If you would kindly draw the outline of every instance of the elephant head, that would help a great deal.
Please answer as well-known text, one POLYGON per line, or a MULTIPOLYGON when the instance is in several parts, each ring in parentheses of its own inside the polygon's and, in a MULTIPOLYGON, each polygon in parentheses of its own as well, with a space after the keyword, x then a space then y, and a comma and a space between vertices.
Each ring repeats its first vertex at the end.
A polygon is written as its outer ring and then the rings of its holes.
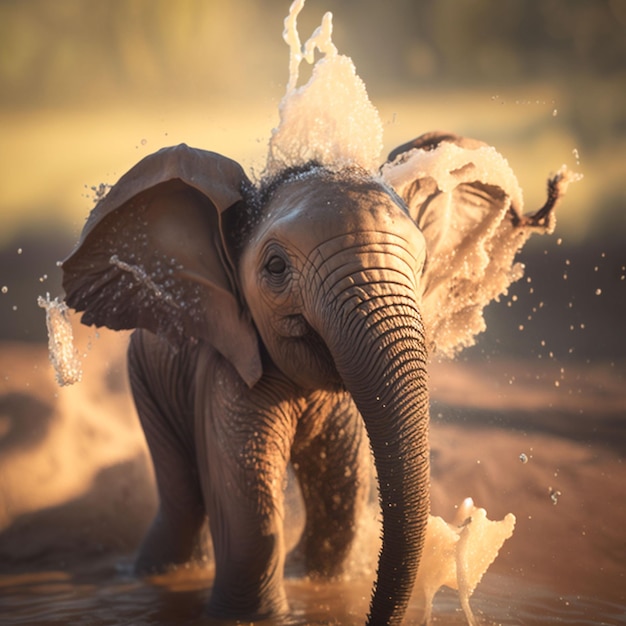
MULTIPOLYGON (((455 136, 431 135, 401 148, 376 177, 357 168, 333 171, 313 163, 285 171, 254 186, 237 163, 220 155, 179 145, 150 155, 124 175, 91 214, 75 249, 63 264, 66 304, 83 313, 82 323, 118 329, 145 328, 177 344, 184 341, 207 341, 229 361, 249 387, 256 385, 270 361, 302 389, 347 390, 352 396, 365 423, 376 463, 383 523, 383 541, 369 615, 371 624, 400 622, 407 606, 420 558, 429 508, 427 347, 438 342, 432 335, 444 327, 427 320, 424 311, 446 305, 446 280, 458 290, 461 281, 473 281, 458 269, 475 252, 470 241, 479 231, 495 250, 497 238, 520 242, 518 234, 547 221, 553 204, 534 220, 521 217, 517 204, 517 188, 502 174, 482 175, 470 154, 479 144, 465 145, 455 136), (426 161, 447 145, 456 145, 466 156, 445 183, 410 162, 416 154, 426 161)), ((456 315, 465 314, 460 305, 451 308, 456 315)), ((475 299, 468 306, 485 306, 475 299)))

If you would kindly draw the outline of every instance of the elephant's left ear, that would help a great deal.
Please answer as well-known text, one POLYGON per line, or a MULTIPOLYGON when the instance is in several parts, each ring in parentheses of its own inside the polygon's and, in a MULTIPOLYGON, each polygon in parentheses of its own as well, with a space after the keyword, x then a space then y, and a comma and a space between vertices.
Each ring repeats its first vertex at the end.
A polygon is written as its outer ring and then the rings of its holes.
POLYGON ((218 154, 191 148, 183 144, 148 155, 121 178, 91 212, 76 248, 62 265, 67 304, 78 311, 84 311, 82 323, 116 329, 144 328, 165 337, 175 344, 186 338, 207 340, 232 363, 246 382, 252 386, 261 375, 261 362, 256 330, 240 298, 235 271, 225 240, 222 225, 227 212, 245 211, 241 189, 249 181, 238 163, 218 154))
POLYGON ((522 194, 517 179, 507 162, 493 147, 481 142, 447 133, 436 132, 423 135, 393 151, 381 171, 383 177, 405 201, 411 216, 424 235, 427 259, 422 279, 422 310, 431 345, 446 356, 474 343, 474 336, 486 329, 482 311, 489 302, 505 293, 511 283, 521 277, 524 268, 513 259, 533 232, 552 232, 555 225, 554 207, 565 191, 572 175, 564 169, 548 182, 548 199, 544 207, 532 215, 524 216, 522 194))

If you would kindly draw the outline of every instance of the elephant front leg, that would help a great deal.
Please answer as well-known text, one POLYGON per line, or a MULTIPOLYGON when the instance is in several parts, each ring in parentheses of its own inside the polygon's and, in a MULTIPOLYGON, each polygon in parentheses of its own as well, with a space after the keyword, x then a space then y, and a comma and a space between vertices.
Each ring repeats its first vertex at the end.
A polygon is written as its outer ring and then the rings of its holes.
POLYGON ((186 373, 186 364, 194 364, 193 350, 187 345, 176 354, 167 343, 144 331, 138 331, 133 334, 128 355, 131 386, 135 403, 153 461, 159 497, 159 509, 141 545, 135 564, 135 570, 140 576, 165 572, 172 566, 183 564, 205 552, 205 514, 201 491, 196 469, 192 433, 193 427, 193 411, 187 400, 192 395, 193 384, 186 373), (171 390, 170 379, 183 381, 178 398, 171 390))
POLYGON ((227 497, 220 497, 211 503, 210 525, 215 548, 215 577, 207 611, 208 615, 215 618, 251 621, 286 615, 289 609, 283 583, 284 557, 282 522, 278 514, 266 515, 260 524, 258 512, 242 505, 241 501, 233 502, 227 497))
POLYGON ((327 578, 342 574, 345 570, 347 561, 356 536, 358 520, 363 510, 369 492, 370 478, 370 467, 368 442, 361 419, 349 396, 340 395, 321 407, 315 406, 310 415, 303 418, 295 443, 292 460, 302 492, 306 514, 306 523, 301 539, 295 550, 296 558, 304 556, 307 574, 327 578), (314 421, 315 436, 308 438, 307 418, 314 421))
MULTIPOLYGON (((204 443, 198 452, 200 463, 205 465, 207 472, 201 471, 201 480, 213 543, 215 559, 215 578, 207 611, 210 617, 251 621, 288 614, 288 605, 283 583, 285 553, 283 537, 283 490, 292 435, 289 428, 279 416, 259 414, 240 406, 229 406, 218 419, 208 413, 203 421, 198 441, 204 443)), ((237 392, 231 398, 241 397, 237 392)))

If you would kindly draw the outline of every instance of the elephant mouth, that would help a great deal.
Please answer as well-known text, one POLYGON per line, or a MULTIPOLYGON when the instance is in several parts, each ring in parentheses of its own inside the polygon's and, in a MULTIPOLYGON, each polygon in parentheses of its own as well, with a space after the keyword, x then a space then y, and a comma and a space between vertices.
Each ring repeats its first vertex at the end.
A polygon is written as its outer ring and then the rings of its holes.
POLYGON ((305 388, 314 388, 335 391, 345 390, 343 380, 337 370, 334 360, 326 343, 302 315, 290 315, 282 318, 280 324, 281 336, 279 354, 281 355, 276 364, 291 378, 305 388))
POLYGON ((301 338, 307 336, 312 329, 302 314, 294 314, 281 317, 276 324, 276 329, 281 336, 292 338, 301 338))

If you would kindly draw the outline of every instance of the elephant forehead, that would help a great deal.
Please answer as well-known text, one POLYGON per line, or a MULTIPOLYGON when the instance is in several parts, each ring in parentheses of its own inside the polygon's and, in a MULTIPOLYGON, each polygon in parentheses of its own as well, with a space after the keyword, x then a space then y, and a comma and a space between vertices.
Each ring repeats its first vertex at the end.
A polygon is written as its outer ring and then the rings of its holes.
POLYGON ((347 234, 368 238, 373 241, 380 234, 390 233, 409 239, 418 230, 403 208, 393 196, 378 184, 359 185, 352 189, 348 183, 328 184, 318 181, 314 183, 295 183, 288 185, 277 193, 268 207, 262 230, 266 234, 292 244, 305 255, 322 243, 347 234))

